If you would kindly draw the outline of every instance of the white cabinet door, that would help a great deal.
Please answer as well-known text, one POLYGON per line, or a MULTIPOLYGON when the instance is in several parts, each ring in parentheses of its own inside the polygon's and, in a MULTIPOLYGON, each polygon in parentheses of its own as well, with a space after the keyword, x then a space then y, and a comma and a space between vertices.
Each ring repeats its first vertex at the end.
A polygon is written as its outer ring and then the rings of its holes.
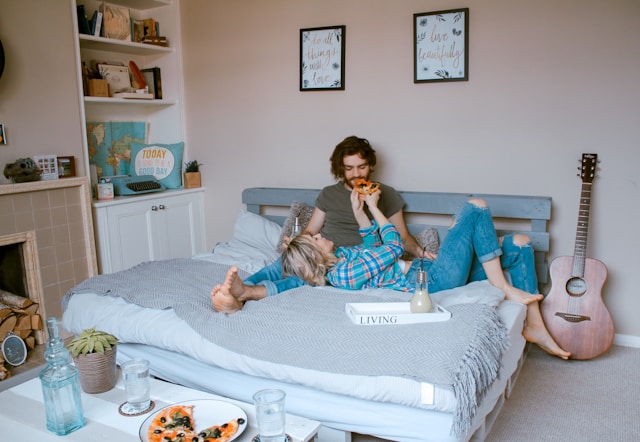
POLYGON ((100 263, 100 273, 110 273, 129 268, 142 262, 164 259, 186 257, 205 251, 204 206, 203 189, 196 190, 163 192, 158 194, 132 197, 121 197, 111 202, 94 202, 95 223, 100 263))
POLYGON ((152 259, 161 259, 189 257, 193 255, 204 251, 204 214, 203 210, 202 193, 196 193, 171 198, 159 199, 158 204, 153 206, 151 220, 152 237, 155 242, 150 248, 155 252, 154 246, 158 248, 158 257, 152 259))
MULTIPOLYGON (((152 220, 151 201, 140 202, 115 206, 107 208, 107 216, 108 242, 106 246, 110 250, 108 262, 100 259, 101 273, 109 273, 125 269, 142 262, 154 260, 158 254, 154 249, 154 244, 152 224, 152 220)), ((102 232, 98 232, 99 238, 102 232)))

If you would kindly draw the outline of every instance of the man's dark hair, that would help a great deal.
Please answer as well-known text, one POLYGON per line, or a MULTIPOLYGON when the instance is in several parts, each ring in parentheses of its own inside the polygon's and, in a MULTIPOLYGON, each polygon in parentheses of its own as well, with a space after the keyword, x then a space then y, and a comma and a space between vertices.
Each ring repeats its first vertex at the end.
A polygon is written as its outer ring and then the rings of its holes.
POLYGON ((372 173, 376 164, 376 155, 375 151, 370 145, 367 139, 361 138, 354 136, 350 136, 346 138, 336 146, 330 158, 331 168, 332 175, 338 180, 342 180, 344 177, 344 166, 343 159, 345 156, 358 155, 366 161, 372 173))

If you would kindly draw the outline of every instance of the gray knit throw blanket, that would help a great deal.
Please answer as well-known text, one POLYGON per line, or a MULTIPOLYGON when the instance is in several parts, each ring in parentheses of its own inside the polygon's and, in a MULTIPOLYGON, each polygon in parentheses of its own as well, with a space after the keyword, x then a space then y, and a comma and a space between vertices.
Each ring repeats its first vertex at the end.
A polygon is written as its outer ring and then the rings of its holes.
POLYGON ((247 302, 242 310, 232 315, 215 312, 211 305, 210 293, 213 286, 223 280, 228 266, 195 259, 175 259, 144 263, 124 271, 93 277, 73 288, 64 298, 63 306, 73 294, 88 292, 121 297, 140 306, 157 309, 171 309, 197 332, 217 345, 256 359, 321 371, 355 375, 406 377, 452 389, 457 400, 452 433, 463 436, 468 431, 477 407, 498 374, 502 354, 508 346, 507 333, 494 308, 483 304, 459 304, 448 307, 453 316, 447 321, 423 324, 366 326, 354 324, 345 313, 345 302, 364 302, 408 301, 409 294, 389 290, 367 291, 363 292, 325 288, 300 287, 257 302, 247 302))

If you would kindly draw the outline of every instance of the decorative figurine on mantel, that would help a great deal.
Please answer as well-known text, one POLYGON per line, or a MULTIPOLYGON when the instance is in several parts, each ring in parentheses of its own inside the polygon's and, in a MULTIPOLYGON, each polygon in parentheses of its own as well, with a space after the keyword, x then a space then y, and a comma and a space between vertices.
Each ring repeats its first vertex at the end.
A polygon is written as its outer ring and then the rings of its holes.
POLYGON ((4 174, 5 178, 10 179, 12 183, 19 183, 37 181, 41 180, 41 172, 35 161, 31 158, 21 158, 12 163, 6 163, 4 170, 4 174))

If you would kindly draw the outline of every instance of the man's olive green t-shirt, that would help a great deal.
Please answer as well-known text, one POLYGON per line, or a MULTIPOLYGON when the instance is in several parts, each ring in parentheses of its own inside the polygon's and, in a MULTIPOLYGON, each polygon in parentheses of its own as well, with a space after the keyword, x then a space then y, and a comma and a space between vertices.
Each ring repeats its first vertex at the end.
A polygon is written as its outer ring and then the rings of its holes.
MULTIPOLYGON (((358 233, 358 225, 352 212, 350 197, 351 191, 346 189, 343 182, 339 182, 333 185, 325 187, 320 193, 316 200, 315 206, 326 214, 324 225, 321 231, 322 235, 334 242, 336 247, 358 245, 362 243, 362 239, 358 233)), ((381 183, 381 194, 378 206, 383 214, 388 218, 402 210, 406 204, 396 190, 381 183)), ((365 211, 371 220, 372 217, 365 202, 365 211)))

